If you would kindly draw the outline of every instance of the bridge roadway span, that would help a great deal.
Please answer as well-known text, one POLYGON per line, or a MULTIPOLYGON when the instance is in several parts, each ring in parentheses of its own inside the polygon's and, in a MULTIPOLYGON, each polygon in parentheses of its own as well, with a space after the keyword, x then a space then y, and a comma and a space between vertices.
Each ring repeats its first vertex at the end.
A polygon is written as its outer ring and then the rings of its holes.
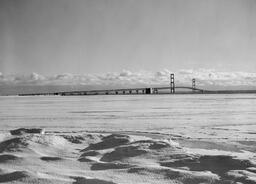
MULTIPOLYGON (((60 95, 64 96, 75 95, 110 95, 129 94, 157 94, 162 90, 169 90, 172 88, 168 87, 155 87, 151 88, 132 88, 116 89, 100 90, 96 90, 78 91, 61 92, 45 93, 37 93, 23 94, 19 94, 20 96, 24 96, 43 95, 60 95)), ((183 89, 190 90, 190 92, 203 93, 208 91, 202 89, 189 87, 182 86, 178 86, 174 88, 177 89, 183 89)))

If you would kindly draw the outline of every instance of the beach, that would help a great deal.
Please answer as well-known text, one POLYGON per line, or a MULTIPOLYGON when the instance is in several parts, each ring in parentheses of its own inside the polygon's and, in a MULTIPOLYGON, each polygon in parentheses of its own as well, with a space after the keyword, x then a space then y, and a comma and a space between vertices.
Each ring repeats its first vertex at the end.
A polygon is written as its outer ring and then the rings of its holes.
POLYGON ((102 184, 163 183, 188 184, 211 183, 246 184, 256 183, 256 126, 255 122, 256 112, 256 96, 252 94, 231 95, 137 95, 69 97, 49 96, 25 97, 0 97, 0 119, 1 123, 0 142, 0 183, 87 183, 102 184))

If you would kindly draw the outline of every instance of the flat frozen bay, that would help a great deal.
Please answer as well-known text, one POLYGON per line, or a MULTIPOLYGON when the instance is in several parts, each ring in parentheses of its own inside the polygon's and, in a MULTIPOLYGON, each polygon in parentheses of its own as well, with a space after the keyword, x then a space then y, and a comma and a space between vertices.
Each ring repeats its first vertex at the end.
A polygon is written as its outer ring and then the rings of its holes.
POLYGON ((38 96, 22 97, 16 96, 0 97, 0 125, 2 130, 23 127, 40 127, 48 129, 57 129, 97 131, 136 131, 180 134, 187 137, 198 137, 196 138, 213 137, 219 138, 224 137, 237 138, 241 137, 252 138, 256 136, 256 95, 252 94, 234 94, 230 95, 128 95, 82 96, 38 96))

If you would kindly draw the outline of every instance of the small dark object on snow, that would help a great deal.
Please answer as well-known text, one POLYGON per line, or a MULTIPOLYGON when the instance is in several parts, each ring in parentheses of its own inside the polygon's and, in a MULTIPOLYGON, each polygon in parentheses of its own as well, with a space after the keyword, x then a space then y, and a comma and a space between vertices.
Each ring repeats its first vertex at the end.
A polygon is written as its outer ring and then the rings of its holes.
POLYGON ((12 130, 9 132, 13 135, 21 135, 25 133, 36 134, 44 134, 44 129, 36 128, 29 129, 25 128, 21 128, 13 130, 12 130))

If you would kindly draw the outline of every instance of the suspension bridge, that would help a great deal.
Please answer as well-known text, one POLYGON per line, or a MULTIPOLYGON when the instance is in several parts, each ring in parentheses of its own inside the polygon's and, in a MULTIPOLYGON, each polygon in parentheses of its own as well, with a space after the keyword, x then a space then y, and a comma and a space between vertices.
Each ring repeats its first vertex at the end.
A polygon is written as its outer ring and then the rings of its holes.
POLYGON ((184 93, 204 93, 209 92, 209 91, 202 89, 196 87, 196 81, 197 80, 193 79, 192 80, 191 86, 177 86, 175 85, 175 81, 174 74, 170 74, 170 84, 169 86, 159 87, 150 87, 134 88, 114 89, 93 90, 77 91, 67 91, 48 93, 37 93, 23 94, 19 94, 20 96, 41 95, 59 95, 63 96, 78 95, 126 95, 131 94, 129 95, 136 94, 166 94, 171 93, 169 94, 184 93))
POLYGON ((191 82, 191 86, 176 86, 175 81, 174 74, 170 74, 170 82, 169 86, 159 87, 147 87, 135 88, 113 89, 94 90, 66 91, 59 92, 45 93, 35 93, 23 94, 19 94, 19 96, 24 96, 45 95, 58 95, 62 96, 83 95, 124 95, 155 94, 225 94, 246 93, 256 93, 256 90, 207 90, 199 88, 196 87, 196 79, 193 78, 191 82))

